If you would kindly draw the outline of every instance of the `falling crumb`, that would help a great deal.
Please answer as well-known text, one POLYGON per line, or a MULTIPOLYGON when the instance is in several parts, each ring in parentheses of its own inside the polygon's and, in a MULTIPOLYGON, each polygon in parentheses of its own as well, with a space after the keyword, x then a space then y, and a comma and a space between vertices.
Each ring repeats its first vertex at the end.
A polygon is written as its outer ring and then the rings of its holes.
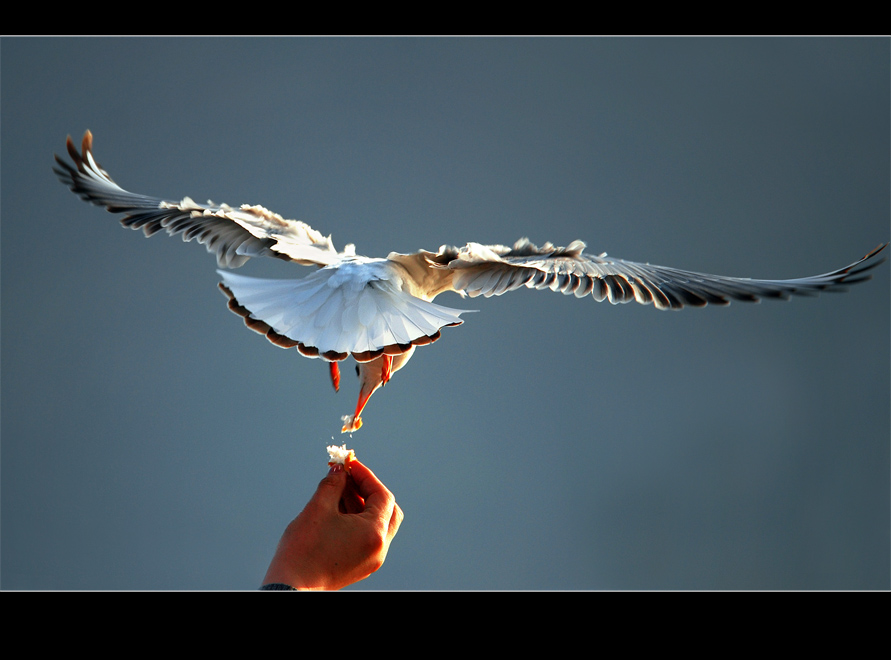
POLYGON ((328 465, 331 466, 338 464, 343 464, 346 470, 349 471, 350 463, 352 461, 356 458, 354 450, 346 448, 345 444, 341 446, 331 445, 326 447, 329 455, 329 460, 328 465))

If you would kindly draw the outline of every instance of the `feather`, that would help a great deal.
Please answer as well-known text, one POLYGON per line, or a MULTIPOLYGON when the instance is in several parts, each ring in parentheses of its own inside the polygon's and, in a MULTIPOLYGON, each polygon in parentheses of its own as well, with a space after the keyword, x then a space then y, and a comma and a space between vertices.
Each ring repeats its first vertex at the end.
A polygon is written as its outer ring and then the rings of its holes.
POLYGON ((384 260, 357 256, 351 244, 336 252, 332 240, 303 222, 289 219, 258 205, 199 204, 187 196, 175 201, 132 193, 120 187, 96 161, 92 152, 92 134, 87 130, 78 150, 70 136, 65 143, 71 163, 56 156, 54 170, 62 182, 83 200, 123 215, 120 223, 149 237, 162 231, 202 245, 215 257, 220 268, 239 268, 252 257, 271 257, 317 268, 301 279, 281 280, 253 278, 222 271, 220 288, 228 298, 229 309, 242 318, 246 326, 281 348, 295 348, 304 356, 338 362, 351 355, 359 361, 364 397, 348 428, 358 428, 361 409, 370 394, 408 361, 415 347, 439 340, 442 328, 462 324, 461 314, 469 312, 434 304, 434 297, 449 290, 463 296, 499 296, 523 286, 618 304, 634 301, 663 310, 728 304, 733 301, 757 302, 764 298, 785 300, 793 296, 812 296, 824 291, 844 291, 849 285, 869 280, 870 270, 885 260, 877 257, 887 246, 886 242, 848 266, 816 276, 784 280, 760 280, 706 274, 585 253, 586 243, 576 240, 563 248, 547 242, 539 247, 523 237, 511 246, 468 243, 463 247, 442 246, 438 252, 392 253, 384 260))

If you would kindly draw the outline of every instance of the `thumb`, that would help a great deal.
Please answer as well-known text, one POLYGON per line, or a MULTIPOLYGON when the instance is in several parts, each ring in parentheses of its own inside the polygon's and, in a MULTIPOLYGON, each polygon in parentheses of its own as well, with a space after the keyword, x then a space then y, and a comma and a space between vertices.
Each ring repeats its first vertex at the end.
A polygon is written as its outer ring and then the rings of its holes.
POLYGON ((314 505, 326 509, 337 509, 347 483, 347 477, 342 465, 335 465, 329 471, 328 475, 321 480, 316 491, 310 501, 314 505))

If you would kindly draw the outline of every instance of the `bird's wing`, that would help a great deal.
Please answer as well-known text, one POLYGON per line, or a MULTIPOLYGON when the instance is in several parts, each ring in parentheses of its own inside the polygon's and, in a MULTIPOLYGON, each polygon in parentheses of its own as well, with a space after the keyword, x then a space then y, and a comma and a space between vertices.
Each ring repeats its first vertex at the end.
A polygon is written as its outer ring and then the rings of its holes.
POLYGON ((686 306, 727 305, 732 300, 756 302, 763 298, 787 299, 792 295, 813 295, 822 291, 843 290, 845 286, 871 278, 866 272, 885 260, 875 258, 888 244, 880 245, 861 259, 843 268, 817 276, 784 280, 762 280, 711 275, 613 258, 585 254, 584 242, 576 241, 563 248, 549 244, 539 247, 522 238, 512 247, 470 244, 460 249, 445 246, 436 254, 427 253, 426 260, 436 269, 449 276, 452 290, 472 297, 499 295, 523 286, 539 289, 545 288, 581 297, 591 294, 597 301, 653 303, 657 309, 680 309, 686 306))
POLYGON ((367 260, 363 263, 354 263, 348 260, 333 267, 322 268, 299 280, 279 280, 255 278, 218 270, 223 280, 219 287, 229 298, 229 309, 243 317, 248 328, 266 336, 272 343, 285 348, 295 347, 304 355, 337 362, 351 356, 360 362, 368 362, 383 354, 398 355, 408 352, 415 346, 428 344, 439 339, 441 328, 460 324, 463 311, 449 308, 415 297, 405 290, 399 274, 384 260, 367 260))
POLYGON ((240 266, 251 257, 272 256, 306 265, 327 265, 340 258, 330 239, 303 222, 287 219, 260 206, 243 205, 237 208, 211 202, 200 204, 187 197, 178 202, 132 193, 121 188, 95 160, 92 153, 92 133, 86 131, 79 154, 70 136, 67 140, 67 149, 74 167, 56 154, 54 171, 67 186, 84 200, 106 208, 109 212, 125 214, 120 223, 126 227, 142 230, 147 237, 163 229, 170 235, 181 234, 184 241, 196 240, 214 254, 220 267, 233 268, 240 266))

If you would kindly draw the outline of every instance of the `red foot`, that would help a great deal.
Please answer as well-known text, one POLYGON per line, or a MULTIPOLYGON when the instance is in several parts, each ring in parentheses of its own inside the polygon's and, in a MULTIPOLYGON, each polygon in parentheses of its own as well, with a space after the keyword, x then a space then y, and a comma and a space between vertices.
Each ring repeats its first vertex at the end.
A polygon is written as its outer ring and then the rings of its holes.
POLYGON ((339 391, 340 377, 340 372, 339 367, 337 362, 330 362, 329 367, 331 380, 335 391, 339 391))
POLYGON ((392 356, 386 354, 382 356, 383 360, 381 377, 382 381, 382 384, 386 384, 389 380, 391 375, 392 361, 392 356))

